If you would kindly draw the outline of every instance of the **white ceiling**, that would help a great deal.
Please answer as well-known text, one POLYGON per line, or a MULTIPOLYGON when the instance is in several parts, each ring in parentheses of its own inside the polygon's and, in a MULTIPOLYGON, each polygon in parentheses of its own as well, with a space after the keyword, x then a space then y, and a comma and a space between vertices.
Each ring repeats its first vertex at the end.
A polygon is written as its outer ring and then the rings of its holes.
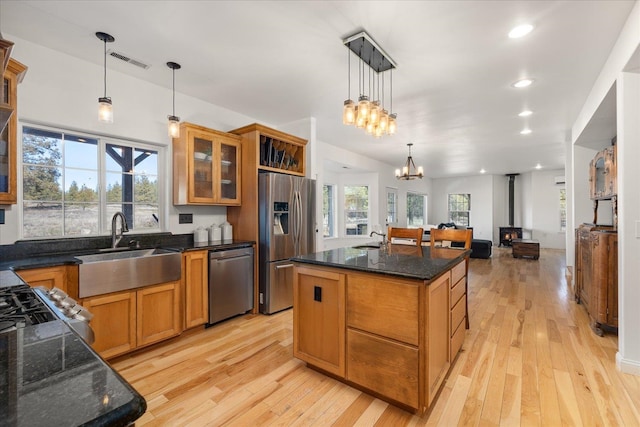
MULTIPOLYGON (((4 32, 101 65, 103 60, 102 44, 93 33, 104 30, 117 39, 108 47, 152 66, 146 71, 109 57, 108 67, 171 89, 171 72, 164 63, 174 60, 183 66, 176 74, 176 90, 277 126, 308 117, 316 117, 318 139, 398 167, 406 161, 407 142, 414 142, 413 157, 429 177, 476 175, 482 168, 493 174, 531 171, 538 162, 545 169, 564 168, 564 142, 570 139, 571 128, 635 1, 175 1, 0 1, 0 29, 4 32), (347 53, 341 39, 364 28, 399 65, 394 73, 393 106, 398 115, 398 134, 376 139, 355 128, 341 125, 342 102, 347 98, 347 53), (506 37, 512 27, 525 21, 536 26, 532 33, 518 40, 506 37), (536 79, 531 87, 517 90, 510 85, 524 76, 536 79), (526 119, 517 116, 525 108, 535 113, 526 119), (528 135, 519 135, 526 126, 534 131, 528 135)), ((353 80, 351 98, 357 98, 353 80)))

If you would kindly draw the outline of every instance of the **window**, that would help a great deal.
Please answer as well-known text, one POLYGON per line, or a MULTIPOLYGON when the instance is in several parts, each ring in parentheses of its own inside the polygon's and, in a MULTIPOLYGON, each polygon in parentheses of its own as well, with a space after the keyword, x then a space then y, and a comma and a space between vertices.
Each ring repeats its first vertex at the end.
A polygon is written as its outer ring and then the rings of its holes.
POLYGON ((562 187, 559 191, 559 195, 560 225, 560 231, 566 231, 566 189, 562 187))
POLYGON ((470 226, 470 221, 469 217, 470 209, 470 194, 448 194, 448 204, 449 222, 452 222, 459 226, 470 226))
POLYGON ((369 221, 369 203, 368 186, 344 186, 345 227, 345 235, 368 235, 369 221))
POLYGON ((333 185, 329 185, 325 184, 323 187, 323 237, 336 237, 335 220, 335 215, 336 211, 335 200, 336 187, 333 185))
POLYGON ((137 143, 133 145, 125 141, 106 141, 89 136, 24 126, 23 131, 23 166, 23 238, 92 235, 104 234, 110 231, 112 215, 121 210, 126 217, 130 231, 159 230, 158 214, 159 210, 158 167, 159 163, 157 148, 148 147, 137 143))
POLYGON ((427 199, 426 195, 408 192, 407 195, 407 226, 410 228, 418 228, 427 224, 427 199))
POLYGON ((387 215, 386 219, 387 225, 393 225, 397 224, 398 220, 397 215, 397 189, 387 188, 387 215))

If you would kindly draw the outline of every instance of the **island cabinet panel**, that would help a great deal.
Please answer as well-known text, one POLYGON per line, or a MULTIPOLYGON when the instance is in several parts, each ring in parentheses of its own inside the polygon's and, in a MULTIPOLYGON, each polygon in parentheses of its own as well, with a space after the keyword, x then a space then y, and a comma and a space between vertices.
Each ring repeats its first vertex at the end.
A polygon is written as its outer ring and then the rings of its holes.
POLYGON ((181 332, 180 309, 179 305, 180 299, 180 290, 179 281, 160 285, 147 287, 137 292, 137 343, 138 347, 154 343, 179 334, 181 332))
POLYGON ((427 407, 431 404, 444 380, 450 366, 450 337, 449 326, 450 306, 449 299, 450 291, 451 275, 447 272, 430 283, 427 287, 427 324, 425 329, 426 337, 427 367, 427 407))
POLYGON ((185 328, 190 328, 208 323, 208 251, 194 251, 192 252, 186 252, 183 256, 183 266, 185 285, 185 328))
POLYGON ((366 388, 379 392, 383 390, 386 397, 414 408, 419 408, 419 353, 418 348, 349 328, 347 332, 347 379, 366 388))
POLYGON ((310 268, 296 268, 294 275, 294 329, 294 356, 330 373, 343 377, 345 376, 345 275, 333 272, 329 272, 310 268))
POLYGON ((136 291, 116 293, 84 299, 82 305, 94 315, 90 323, 95 335, 95 341, 92 347, 105 359, 129 352, 136 348, 136 291))
POLYGON ((349 274, 347 290, 347 322, 348 326, 413 345, 419 345, 418 321, 419 317, 419 282, 410 282, 391 279, 385 276, 349 274))

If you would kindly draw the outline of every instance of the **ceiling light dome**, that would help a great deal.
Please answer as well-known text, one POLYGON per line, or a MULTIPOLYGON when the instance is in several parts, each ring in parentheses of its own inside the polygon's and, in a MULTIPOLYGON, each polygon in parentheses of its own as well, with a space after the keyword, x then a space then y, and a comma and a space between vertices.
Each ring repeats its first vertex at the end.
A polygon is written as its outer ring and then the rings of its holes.
POLYGON ((525 78, 526 79, 521 79, 512 84, 513 87, 518 88, 522 88, 530 86, 534 81, 535 80, 531 79, 525 78))
POLYGON ((533 25, 529 24, 523 24, 513 28, 509 33, 508 36, 510 38, 520 38, 530 33, 533 29, 533 25))

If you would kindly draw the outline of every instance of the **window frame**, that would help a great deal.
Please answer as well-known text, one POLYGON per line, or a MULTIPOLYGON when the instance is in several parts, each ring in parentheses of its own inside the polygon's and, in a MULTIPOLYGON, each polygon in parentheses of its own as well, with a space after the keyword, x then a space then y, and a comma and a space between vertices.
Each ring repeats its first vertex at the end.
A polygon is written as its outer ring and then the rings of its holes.
POLYGON ((559 228, 561 233, 566 233, 567 212, 566 188, 562 187, 563 188, 559 188, 558 194, 559 208, 559 228))
MULTIPOLYGON (((447 201, 448 221, 453 223, 457 226, 465 226, 469 227, 471 224, 470 218, 471 206, 471 193, 449 193, 447 197, 447 201), (467 204, 467 209, 461 209, 451 210, 451 196, 466 196, 466 202, 462 202, 467 204), (466 217, 467 223, 465 224, 456 222, 453 218, 452 213, 466 213, 466 217)), ((454 203, 458 204, 461 202, 456 202, 454 203)))
POLYGON ((386 187, 386 197, 385 201, 386 205, 386 216, 385 221, 387 226, 398 226, 398 189, 396 188, 386 187), (389 195, 393 195, 393 212, 390 212, 389 199, 389 195))
MULTIPOLYGON (((343 224, 341 228, 341 232, 345 238, 369 237, 369 230, 371 230, 371 191, 371 186, 367 184, 344 184, 342 187, 342 210, 343 224), (367 190, 367 200, 366 198, 367 208, 366 212, 367 216, 365 234, 348 234, 347 227, 348 222, 347 217, 350 212, 355 212, 347 209, 347 188, 351 187, 365 187, 367 190)), ((364 212, 363 210, 359 210, 356 212, 364 212)), ((356 224, 356 231, 358 228, 358 224, 356 224)))
POLYGON ((337 184, 324 183, 323 186, 323 205, 322 209, 323 219, 323 239, 329 239, 338 237, 337 234, 338 227, 337 214, 337 184), (325 230, 325 226, 324 221, 325 217, 324 198, 324 188, 329 188, 330 197, 329 200, 328 223, 327 225, 329 229, 329 235, 324 234, 325 230))
MULTIPOLYGON (((17 155, 19 179, 22 183, 18 192, 18 206, 19 238, 27 240, 34 239, 59 239, 93 237, 111 235, 110 223, 107 219, 108 204, 107 199, 106 159, 107 155, 106 150, 107 145, 113 145, 131 148, 134 153, 138 150, 147 150, 155 152, 157 156, 157 171, 156 175, 157 189, 157 205, 158 227, 153 229, 147 228, 135 228, 134 224, 130 224, 130 231, 136 234, 150 234, 164 232, 168 229, 167 213, 166 206, 167 201, 166 192, 166 166, 167 146, 151 142, 118 137, 81 130, 53 126, 34 121, 23 120, 18 127, 19 131, 18 155, 17 155), (65 234, 64 210, 62 214, 62 234, 41 236, 25 236, 24 196, 25 192, 24 179, 24 167, 30 165, 24 162, 23 150, 24 138, 24 128, 31 128, 42 131, 78 137, 84 137, 97 140, 97 170, 98 212, 97 233, 83 234, 65 234)), ((135 192, 130 203, 134 206, 133 220, 135 224, 135 192)), ((61 163, 58 167, 62 169, 64 175, 64 152, 63 150, 61 163)), ((66 189, 61 177, 61 190, 64 195, 66 189)), ((139 174, 134 171, 132 179, 147 174, 139 174)), ((60 202, 64 209, 64 202, 60 202)))

